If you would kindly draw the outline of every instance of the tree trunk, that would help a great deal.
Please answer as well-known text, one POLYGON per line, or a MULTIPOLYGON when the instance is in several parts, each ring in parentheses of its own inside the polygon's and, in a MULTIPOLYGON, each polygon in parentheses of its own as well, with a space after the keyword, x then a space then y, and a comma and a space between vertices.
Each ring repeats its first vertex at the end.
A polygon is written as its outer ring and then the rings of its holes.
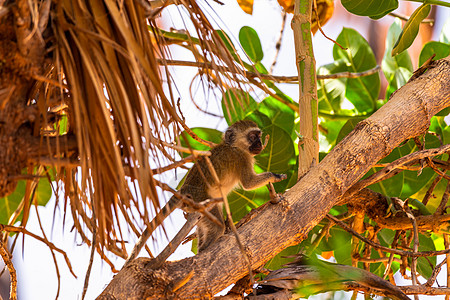
MULTIPOLYGON (((340 199, 342 195, 366 173, 372 165, 387 155, 404 140, 423 134, 429 126, 431 117, 444 108, 450 105, 450 56, 437 62, 420 77, 408 83, 393 95, 385 105, 369 118, 360 122, 352 132, 344 139, 315 167, 310 170, 298 183, 285 193, 285 201, 279 204, 267 204, 256 215, 241 226, 238 231, 255 270, 288 246, 295 245, 302 241, 308 233, 340 199)), ((227 234, 202 254, 175 262, 167 263, 160 269, 154 270, 147 266, 148 259, 140 258, 117 274, 98 299, 134 299, 171 297, 184 299, 193 298, 208 298, 235 282, 247 274, 248 269, 233 235, 227 234)))

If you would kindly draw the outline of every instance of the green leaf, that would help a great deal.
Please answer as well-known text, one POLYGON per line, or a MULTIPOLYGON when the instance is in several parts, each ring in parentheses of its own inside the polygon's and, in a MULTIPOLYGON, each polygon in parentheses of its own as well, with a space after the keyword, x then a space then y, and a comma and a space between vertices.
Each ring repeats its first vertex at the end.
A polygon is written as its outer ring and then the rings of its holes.
POLYGON ((369 0, 340 0, 345 9, 354 14, 362 16, 367 16, 375 18, 380 18, 390 12, 398 8, 398 0, 381 0, 377 1, 369 0))
POLYGON ((424 45, 420 54, 419 59, 419 65, 421 66, 428 59, 434 54, 436 54, 434 60, 437 60, 446 57, 450 54, 450 44, 443 43, 441 42, 431 41, 424 45))
POLYGON ((21 180, 17 182, 17 185, 15 191, 11 194, 5 197, 1 198, 0 199, 0 224, 8 224, 8 221, 12 214, 17 208, 22 200, 25 193, 25 181, 21 180))
POLYGON ((300 245, 295 245, 297 246, 292 246, 285 249, 279 253, 274 257, 266 263, 265 268, 272 270, 276 270, 281 268, 286 264, 292 261, 293 260, 293 256, 297 254, 301 251, 303 247, 300 245))
POLYGON ((445 43, 450 44, 450 18, 448 18, 443 27, 440 36, 439 41, 445 43))
MULTIPOLYGON (((343 60, 346 64, 347 71, 354 72, 360 72, 368 70, 376 66, 376 60, 372 50, 367 42, 357 31, 348 28, 344 28, 336 40, 345 50, 336 45, 333 48, 333 56, 335 60, 343 60)), ((373 75, 355 78, 346 78, 346 97, 354 106, 358 112, 363 113, 371 112, 375 110, 380 88, 380 79, 379 74, 373 74, 373 75)))
MULTIPOLYGON (((398 197, 405 199, 416 193, 424 187, 430 180, 434 174, 434 171, 430 168, 426 168, 419 174, 415 171, 404 171, 390 178, 370 186, 371 189, 389 197, 398 197)), ((389 155, 380 161, 380 163, 389 163, 399 158, 418 150, 413 140, 407 141, 407 143, 400 147, 395 148, 389 155)), ((425 137, 425 145, 427 149, 438 147, 440 146, 439 139, 429 133, 425 137)), ((381 168, 372 168, 365 176, 372 174, 381 168)))
POLYGON ((262 187, 255 190, 247 191, 240 188, 232 191, 227 197, 232 215, 233 221, 237 222, 253 209, 258 207, 268 201, 270 197, 267 187, 262 187))
POLYGON ((287 171, 290 164, 295 164, 295 154, 294 145, 290 136, 286 131, 279 127, 275 125, 270 126, 261 128, 264 134, 269 134, 270 138, 268 143, 265 149, 256 158, 256 164, 264 171, 269 172, 282 173, 287 171))
POLYGON ((330 230, 332 236, 328 239, 330 244, 331 244, 334 251, 334 256, 337 263, 342 264, 351 265, 352 261, 351 256, 351 235, 343 230, 335 227, 330 230))
POLYGON ((403 52, 393 57, 391 54, 394 43, 396 42, 401 33, 401 19, 395 18, 394 22, 390 27, 386 38, 385 47, 385 51, 382 62, 381 66, 384 73, 385 77, 388 81, 392 80, 392 77, 398 68, 402 67, 412 72, 413 70, 412 62, 408 52, 403 52))
POLYGON ((295 119, 295 115, 294 111, 285 104, 270 96, 262 101, 259 105, 258 111, 264 114, 270 118, 273 124, 283 129, 290 135, 294 132, 295 119))
POLYGON ((244 50, 252 61, 256 63, 262 60, 264 55, 263 54, 261 43, 258 35, 254 29, 248 26, 241 27, 239 34, 239 40, 244 50))
POLYGON ((325 134, 321 132, 320 133, 321 137, 323 134, 326 139, 326 141, 322 141, 322 139, 319 140, 321 149, 325 149, 328 151, 336 145, 337 137, 346 122, 345 120, 327 120, 320 123, 321 127, 325 130, 325 134), (328 143, 328 150, 326 143, 328 143))
POLYGON ((388 80, 389 83, 386 92, 385 99, 388 100, 393 93, 401 87, 408 82, 412 75, 411 71, 405 68, 401 67, 398 67, 394 72, 388 80))
MULTIPOLYGON (((319 112, 323 112, 333 114, 338 114, 345 99, 345 95, 346 81, 343 77, 338 79, 334 79, 318 80, 317 85, 318 83, 318 96, 319 102, 318 104, 319 108, 319 112)), ((329 64, 325 65, 318 68, 317 73, 319 75, 328 75, 346 71, 347 69, 347 64, 345 60, 341 59, 329 64)))
POLYGON ((406 23, 396 43, 393 48, 392 53, 392 57, 402 52, 410 47, 416 37, 418 33, 421 22, 429 15, 431 8, 430 4, 423 4, 415 10, 406 23))
MULTIPOLYGON (((433 269, 436 265, 436 256, 433 256, 425 258, 423 257, 419 257, 417 261, 417 272, 425 278, 429 278, 432 274, 433 269)), ((435 245, 434 242, 431 237, 419 233, 419 251, 436 251, 435 245)), ((413 240, 410 246, 411 246, 412 249, 414 241, 413 240)))
POLYGON ((223 94, 222 101, 222 107, 225 118, 229 126, 237 121, 244 119, 246 115, 250 113, 256 109, 258 105, 256 101, 251 97, 249 93, 243 91, 238 89, 233 88, 228 90, 223 94))
MULTIPOLYGON (((205 140, 213 142, 218 144, 222 141, 222 137, 223 133, 215 129, 199 127, 191 129, 196 135, 205 140)), ((184 132, 180 136, 180 142, 183 147, 190 147, 196 150, 210 150, 210 148, 193 139, 190 135, 184 132)), ((184 153, 182 154, 184 157, 190 154, 184 153)))

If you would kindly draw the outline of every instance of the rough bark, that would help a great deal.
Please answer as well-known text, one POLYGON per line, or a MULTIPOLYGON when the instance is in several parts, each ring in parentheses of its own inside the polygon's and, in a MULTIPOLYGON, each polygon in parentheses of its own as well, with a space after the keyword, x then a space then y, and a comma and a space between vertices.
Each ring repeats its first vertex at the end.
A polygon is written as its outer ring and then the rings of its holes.
MULTIPOLYGON (((285 193, 286 204, 268 205, 253 218, 241 226, 238 231, 252 263, 253 268, 258 268, 286 247, 297 244, 307 236, 308 231, 320 221, 333 205, 339 202, 343 194, 369 170, 372 165, 387 155, 404 140, 420 135, 427 130, 432 116, 450 104, 450 56, 439 61, 423 75, 407 84, 394 94, 385 105, 369 118, 363 121, 324 158, 319 165, 311 169, 298 183, 285 193)), ((148 267, 148 259, 140 259, 118 273, 98 299, 134 299, 171 297, 184 299, 193 298, 207 298, 215 294, 246 275, 247 267, 233 235, 225 235, 214 245, 200 255, 175 262, 165 264, 161 269, 153 270, 148 267)))

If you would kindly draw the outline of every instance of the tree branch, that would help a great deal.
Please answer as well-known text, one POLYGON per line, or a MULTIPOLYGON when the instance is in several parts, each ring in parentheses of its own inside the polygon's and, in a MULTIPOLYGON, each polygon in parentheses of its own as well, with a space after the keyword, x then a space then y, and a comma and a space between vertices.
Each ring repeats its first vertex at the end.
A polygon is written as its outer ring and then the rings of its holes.
MULTIPOLYGON (((239 234, 251 259, 253 269, 257 269, 282 250, 289 246, 298 244, 335 204, 339 203, 345 192, 353 185, 377 162, 405 140, 421 134, 427 130, 431 119, 438 112, 450 105, 450 57, 439 61, 425 73, 413 81, 409 82, 393 95, 389 101, 369 118, 360 122, 352 132, 337 145, 333 149, 317 166, 312 169, 283 196, 289 205, 267 205, 253 218, 239 228, 239 234)), ((181 298, 198 298, 212 296, 246 275, 249 271, 233 236, 227 233, 206 251, 198 255, 175 262, 165 264, 157 271, 148 267, 149 259, 141 258, 120 271, 114 278, 98 299, 117 299, 155 297, 168 297, 167 286, 176 286, 180 282, 185 283, 170 295, 181 298)))

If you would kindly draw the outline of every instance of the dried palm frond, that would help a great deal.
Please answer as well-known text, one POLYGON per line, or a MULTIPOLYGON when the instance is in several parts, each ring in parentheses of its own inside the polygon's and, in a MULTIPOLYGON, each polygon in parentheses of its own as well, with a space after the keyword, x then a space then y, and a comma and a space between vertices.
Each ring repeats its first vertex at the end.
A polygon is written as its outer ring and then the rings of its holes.
MULTIPOLYGON (((96 248, 104 259, 104 248, 121 257, 126 257, 125 240, 120 224, 125 220, 128 229, 140 236, 139 224, 148 223, 152 216, 150 212, 159 209, 162 190, 153 176, 172 167, 158 169, 153 173, 152 168, 164 165, 177 167, 175 156, 180 147, 173 147, 182 129, 192 134, 177 113, 177 104, 172 93, 171 71, 165 63, 171 41, 156 24, 159 13, 169 2, 155 9, 145 1, 89 0, 80 1, 20 0, 13 5, 8 1, 0 3, 3 33, 0 38, 3 45, 12 44, 10 53, 0 51, 0 58, 15 59, 16 66, 8 60, 3 70, 5 75, 0 82, 0 120, 16 120, 13 126, 5 127, 0 121, 0 139, 11 141, 15 146, 3 144, 5 148, 18 149, 14 156, 0 156, 0 167, 15 157, 18 164, 0 174, 0 196, 7 195, 13 191, 18 178, 47 176, 38 165, 56 165, 56 179, 63 182, 65 197, 64 208, 69 209, 74 221, 74 226, 87 244, 91 245, 92 236, 96 235, 96 248), (20 28, 19 20, 25 20, 24 27, 20 28), (25 63, 16 65, 22 58, 25 63), (16 112, 22 113, 19 119, 16 112)), ((221 89, 238 84, 244 79, 236 55, 230 54, 230 46, 214 28, 195 0, 178 0, 178 10, 196 32, 185 31, 187 39, 178 42, 195 54, 195 60, 204 64, 199 69, 202 79, 221 89)), ((36 184, 26 184, 26 192, 12 222, 23 212, 25 226, 36 184)))

